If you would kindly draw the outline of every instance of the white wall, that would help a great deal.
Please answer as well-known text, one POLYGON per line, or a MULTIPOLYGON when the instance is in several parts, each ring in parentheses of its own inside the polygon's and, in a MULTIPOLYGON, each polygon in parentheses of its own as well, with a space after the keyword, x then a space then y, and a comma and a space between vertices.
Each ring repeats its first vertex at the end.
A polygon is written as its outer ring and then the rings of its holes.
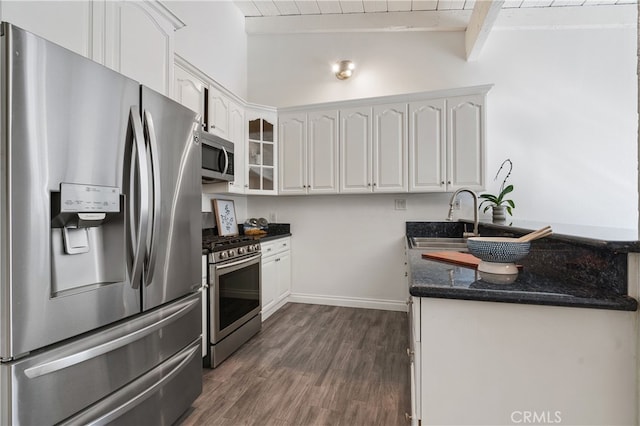
POLYGON ((173 12, 187 25, 175 33, 175 52, 229 90, 245 100, 247 96, 247 36, 244 30, 244 17, 238 8, 230 1, 162 1, 173 12))
POLYGON ((493 83, 495 87, 489 93, 487 136, 488 144, 487 190, 494 192, 500 184, 491 182, 499 165, 506 158, 511 158, 515 166, 511 181, 516 187, 513 197, 517 204, 516 214, 519 219, 637 229, 637 124, 636 29, 524 30, 493 31, 477 63, 464 61, 464 35, 460 32, 424 32, 271 35, 250 35, 248 49, 250 71, 248 85, 250 101, 282 107, 293 105, 493 83), (329 64, 336 59, 352 59, 357 65, 356 75, 350 80, 340 82, 330 72, 329 64))
MULTIPOLYGON (((464 61, 464 36, 458 32, 422 32, 272 35, 250 35, 248 41, 248 89, 250 101, 279 107, 494 83, 488 98, 487 148, 488 152, 487 176, 488 190, 496 191, 500 183, 491 181, 502 160, 512 158, 515 167, 510 182, 515 185, 516 218, 524 220, 637 229, 638 211, 637 180, 637 124, 636 29, 605 29, 597 30, 528 30, 492 32, 477 63, 464 61), (330 63, 339 59, 351 59, 358 65, 354 79, 339 82, 330 72, 330 63)), ((356 305, 354 299, 366 299, 371 307, 398 308, 405 298, 400 241, 406 220, 440 220, 446 216, 450 194, 277 197, 249 197, 247 207, 249 216, 266 216, 275 211, 278 221, 292 223, 293 292, 301 299, 356 305), (408 209, 403 212, 393 211, 394 198, 407 198, 408 209)), ((470 201, 465 197, 462 217, 471 218, 470 201)))
MULTIPOLYGON (((345 306, 358 306, 394 310, 404 310, 408 289, 404 283, 404 248, 405 222, 426 220, 441 221, 447 217, 450 194, 382 194, 374 195, 249 197, 248 209, 250 216, 270 218, 273 214, 278 222, 291 224, 292 238, 292 286, 293 300, 345 306), (407 210, 401 211, 395 210, 394 199, 406 199, 407 210)), ((462 216, 471 217, 471 212, 462 210, 462 216)))

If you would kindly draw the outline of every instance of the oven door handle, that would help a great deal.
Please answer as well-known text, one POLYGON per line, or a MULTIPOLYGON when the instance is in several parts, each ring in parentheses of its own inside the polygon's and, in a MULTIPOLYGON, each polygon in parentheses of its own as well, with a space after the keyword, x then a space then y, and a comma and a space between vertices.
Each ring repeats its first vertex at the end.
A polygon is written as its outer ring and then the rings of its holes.
POLYGON ((220 270, 229 268, 253 261, 260 258, 261 257, 261 253, 257 253, 259 254, 252 256, 248 258, 241 259, 241 260, 229 263, 227 263, 220 265, 215 265, 216 270, 220 270))

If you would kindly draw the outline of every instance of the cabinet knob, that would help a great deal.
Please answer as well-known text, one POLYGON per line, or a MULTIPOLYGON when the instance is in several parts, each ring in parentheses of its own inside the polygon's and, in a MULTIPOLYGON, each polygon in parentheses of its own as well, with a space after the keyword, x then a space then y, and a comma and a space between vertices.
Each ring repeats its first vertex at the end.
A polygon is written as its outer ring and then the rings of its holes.
POLYGON ((211 129, 215 129, 217 127, 213 124, 211 125, 210 126, 211 129))
POLYGON ((449 184, 453 183, 451 181, 447 181, 447 184, 451 185, 449 184))
POLYGON ((441 181, 441 185, 444 185, 445 183, 445 181, 441 181))
POLYGON ((371 185, 371 183, 367 183, 367 186, 370 187, 371 185))

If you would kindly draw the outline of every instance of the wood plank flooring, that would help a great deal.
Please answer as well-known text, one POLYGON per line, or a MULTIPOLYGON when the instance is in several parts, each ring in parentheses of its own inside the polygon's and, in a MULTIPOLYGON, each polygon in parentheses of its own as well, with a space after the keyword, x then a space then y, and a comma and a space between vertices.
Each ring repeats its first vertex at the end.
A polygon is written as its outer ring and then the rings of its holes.
POLYGON ((216 368, 203 370, 203 392, 179 423, 183 426, 204 425, 259 425, 263 426, 350 425, 407 425, 404 414, 410 411, 410 391, 407 354, 408 334, 406 313, 330 306, 289 303, 264 322, 262 331, 216 368))

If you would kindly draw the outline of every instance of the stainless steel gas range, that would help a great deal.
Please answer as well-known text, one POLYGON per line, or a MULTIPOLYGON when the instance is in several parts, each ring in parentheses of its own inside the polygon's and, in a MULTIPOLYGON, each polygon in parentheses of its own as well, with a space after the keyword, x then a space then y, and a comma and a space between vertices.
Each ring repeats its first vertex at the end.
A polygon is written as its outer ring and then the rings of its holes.
POLYGON ((208 236, 203 231, 203 247, 209 250, 208 259, 207 320, 206 329, 209 345, 204 365, 214 368, 261 330, 261 269, 260 265, 261 253, 260 243, 251 237, 240 236, 228 237, 208 236))

